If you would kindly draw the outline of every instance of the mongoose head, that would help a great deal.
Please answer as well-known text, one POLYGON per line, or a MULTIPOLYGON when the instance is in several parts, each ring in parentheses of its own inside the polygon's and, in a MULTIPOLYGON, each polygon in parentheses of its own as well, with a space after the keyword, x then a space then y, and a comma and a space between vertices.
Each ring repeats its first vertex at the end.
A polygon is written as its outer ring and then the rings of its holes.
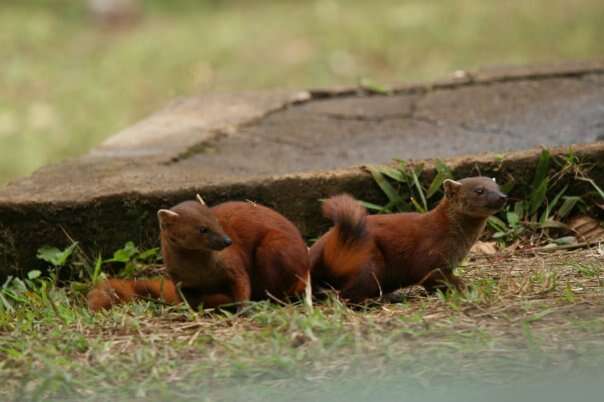
POLYGON ((493 179, 486 177, 480 176, 476 177, 465 178, 458 181, 448 179, 443 182, 445 195, 450 204, 457 212, 462 214, 480 218, 486 218, 492 215, 501 209, 506 204, 507 196, 500 191, 499 187, 493 179))
POLYGON ((223 229, 213 213, 205 204, 198 201, 185 201, 169 209, 160 209, 157 213, 162 234, 167 241, 181 248, 192 250, 213 250, 218 251, 223 249, 232 244, 232 240, 225 233, 223 229))

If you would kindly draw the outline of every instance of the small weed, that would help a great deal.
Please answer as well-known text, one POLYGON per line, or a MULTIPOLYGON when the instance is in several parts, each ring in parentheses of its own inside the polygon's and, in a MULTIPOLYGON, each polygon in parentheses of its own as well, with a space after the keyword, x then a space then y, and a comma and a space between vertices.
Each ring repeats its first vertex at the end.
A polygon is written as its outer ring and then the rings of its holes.
POLYGON ((601 267, 597 265, 593 264, 586 264, 576 263, 571 265, 576 269, 578 273, 587 278, 599 278, 599 277, 601 273, 601 267))
MULTIPOLYGON (((72 244, 63 250, 61 250, 55 247, 44 246, 39 249, 37 253, 37 258, 51 264, 52 269, 51 274, 55 282, 58 280, 61 268, 65 266, 72 255, 78 244, 77 242, 73 242, 72 244)), ((29 271, 28 276, 30 280, 40 276, 40 271, 29 271)))
MULTIPOLYGON (((111 258, 104 258, 100 255, 93 259, 89 258, 78 246, 77 241, 63 250, 53 247, 46 246, 39 249, 37 254, 38 258, 51 264, 51 266, 56 272, 49 271, 55 280, 58 280, 58 269, 64 267, 69 261, 70 275, 67 279, 96 283, 103 278, 103 269, 108 269, 121 277, 132 277, 140 273, 139 271, 146 270, 148 266, 161 262, 161 254, 159 248, 153 248, 145 250, 141 250, 135 246, 133 242, 129 241, 120 249, 116 250, 111 258)), ((40 271, 31 271, 30 275, 40 275, 40 271)))
POLYGON ((59 249, 55 247, 45 246, 39 249, 37 253, 37 258, 45 261, 51 263, 55 267, 61 267, 65 265, 72 253, 79 243, 75 242, 63 250, 59 250, 59 249))
POLYGON ((380 84, 373 80, 365 77, 359 80, 358 86, 368 92, 377 94, 386 95, 390 93, 391 89, 384 85, 380 84))
POLYGON ((567 283, 566 287, 565 287, 562 295, 562 299, 566 302, 570 304, 574 303, 576 299, 574 292, 570 283, 567 283))
POLYGON ((136 274, 138 270, 147 265, 153 263, 158 263, 161 259, 160 248, 152 248, 147 250, 141 251, 130 241, 125 244, 123 248, 119 249, 114 252, 113 257, 102 261, 102 264, 116 264, 121 268, 119 271, 121 277, 131 277, 136 274))

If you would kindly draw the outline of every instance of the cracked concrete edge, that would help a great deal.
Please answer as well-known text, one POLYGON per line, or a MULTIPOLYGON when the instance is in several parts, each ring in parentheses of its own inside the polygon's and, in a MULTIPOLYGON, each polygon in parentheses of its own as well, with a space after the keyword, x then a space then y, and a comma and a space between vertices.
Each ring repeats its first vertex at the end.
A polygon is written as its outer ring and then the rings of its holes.
POLYGON ((453 89, 465 86, 478 85, 485 85, 510 81, 535 80, 571 77, 579 77, 587 75, 604 73, 604 60, 587 60, 585 61, 574 61, 550 64, 525 65, 515 66, 511 65, 488 67, 472 71, 458 70, 441 79, 430 82, 405 83, 398 85, 394 85, 385 91, 377 91, 369 87, 363 87, 317 88, 309 90, 312 100, 316 99, 362 95, 398 95, 422 93, 442 89, 453 89))
POLYGON ((250 124, 290 105, 310 99, 310 94, 306 91, 291 91, 275 90, 269 91, 226 93, 216 93, 187 98, 177 99, 164 108, 138 123, 115 134, 89 153, 87 157, 98 158, 106 157, 113 158, 149 158, 154 162, 168 162, 173 159, 178 159, 181 154, 186 154, 187 150, 211 138, 218 132, 233 132, 241 125, 250 124))
MULTIPOLYGON (((0 207, 0 279, 10 275, 23 275, 30 269, 41 268, 43 264, 35 258, 36 250, 43 245, 63 247, 70 243, 69 237, 80 242, 82 249, 91 257, 100 253, 105 257, 128 241, 133 241, 141 247, 157 246, 158 231, 156 217, 157 209, 171 206, 178 202, 193 198, 196 193, 202 194, 210 206, 228 200, 250 200, 275 208, 293 221, 306 237, 312 238, 324 231, 330 224, 320 215, 320 199, 342 192, 347 192, 360 199, 376 203, 385 203, 385 198, 364 166, 340 170, 289 175, 278 177, 260 178, 238 182, 204 186, 192 186, 173 191, 129 192, 98 197, 84 202, 64 202, 56 203, 38 202, 4 205, 0 207)), ((502 155, 488 154, 459 157, 444 160, 457 178, 480 174, 495 177, 502 183, 512 177, 522 185, 529 186, 541 149, 531 149, 502 155)), ((592 178, 598 183, 604 183, 604 143, 573 146, 573 154, 592 166, 592 178)), ((422 182, 429 183, 435 174, 435 160, 411 161, 411 165, 423 164, 422 182)), ((569 193, 581 194, 589 190, 589 184, 575 181, 570 188, 569 193)), ((551 148, 551 153, 558 157, 568 154, 569 147, 551 148)))
POLYGON ((242 126, 251 124, 273 113, 293 105, 320 99, 362 95, 419 94, 441 89, 452 89, 470 85, 483 85, 506 81, 531 80, 567 77, 575 77, 604 72, 604 61, 585 61, 531 66, 510 66, 486 68, 474 72, 458 71, 443 79, 428 83, 413 83, 394 86, 384 93, 364 86, 326 89, 317 89, 293 91, 280 90, 231 93, 216 93, 175 100, 163 109, 134 125, 121 131, 109 138, 89 153, 86 158, 135 158, 148 163, 165 163, 182 158, 219 133, 232 134, 242 126), (165 141, 170 138, 177 138, 177 141, 165 141))

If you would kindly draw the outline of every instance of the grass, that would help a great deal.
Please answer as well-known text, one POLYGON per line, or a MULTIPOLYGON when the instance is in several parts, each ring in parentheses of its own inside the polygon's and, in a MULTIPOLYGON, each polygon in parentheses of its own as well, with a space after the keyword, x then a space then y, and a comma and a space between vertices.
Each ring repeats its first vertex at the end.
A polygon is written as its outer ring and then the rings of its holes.
POLYGON ((144 20, 129 29, 113 31, 95 25, 87 15, 81 1, 4 1, 0 15, 0 166, 0 183, 31 172, 42 165, 85 152, 103 139, 157 109, 175 96, 218 90, 238 90, 277 87, 306 87, 356 84, 363 78, 379 84, 439 77, 455 69, 469 69, 484 65, 526 63, 601 57, 604 49, 601 39, 604 35, 604 7, 599 0, 575 0, 571 6, 564 0, 489 2, 477 0, 439 1, 350 0, 282 1, 171 1, 147 0, 144 20))
POLYGON ((601 247, 576 251, 527 255, 472 256, 459 270, 472 288, 465 294, 454 292, 429 296, 416 287, 401 292, 396 302, 384 300, 349 308, 333 298, 316 305, 311 313, 302 305, 251 304, 242 314, 194 314, 182 306, 171 307, 145 302, 120 306, 104 314, 88 313, 81 289, 53 286, 51 281, 39 278, 15 280, 5 285, 0 295, 0 397, 5 400, 173 400, 353 400, 412 400, 421 396, 434 398, 440 395, 461 396, 470 390, 500 390, 557 378, 600 381, 604 361, 604 300, 601 288, 604 277, 604 251, 601 247))

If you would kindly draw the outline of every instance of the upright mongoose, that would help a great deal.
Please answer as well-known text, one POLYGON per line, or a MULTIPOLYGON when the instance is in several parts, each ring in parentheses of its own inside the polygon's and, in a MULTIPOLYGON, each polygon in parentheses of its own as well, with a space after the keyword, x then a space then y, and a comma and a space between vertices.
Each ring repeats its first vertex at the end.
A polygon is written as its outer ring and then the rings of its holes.
POLYGON ((445 180, 444 185, 445 196, 435 208, 425 213, 399 213, 367 216, 366 211, 357 200, 346 194, 330 197, 323 205, 323 212, 335 225, 310 248, 311 272, 313 289, 330 288, 338 290, 343 298, 355 302, 389 293, 402 287, 419 284, 430 291, 448 285, 462 289, 463 281, 452 273, 454 269, 466 255, 485 227, 487 218, 502 208, 507 198, 492 179, 485 177, 472 177, 457 181, 445 180))

